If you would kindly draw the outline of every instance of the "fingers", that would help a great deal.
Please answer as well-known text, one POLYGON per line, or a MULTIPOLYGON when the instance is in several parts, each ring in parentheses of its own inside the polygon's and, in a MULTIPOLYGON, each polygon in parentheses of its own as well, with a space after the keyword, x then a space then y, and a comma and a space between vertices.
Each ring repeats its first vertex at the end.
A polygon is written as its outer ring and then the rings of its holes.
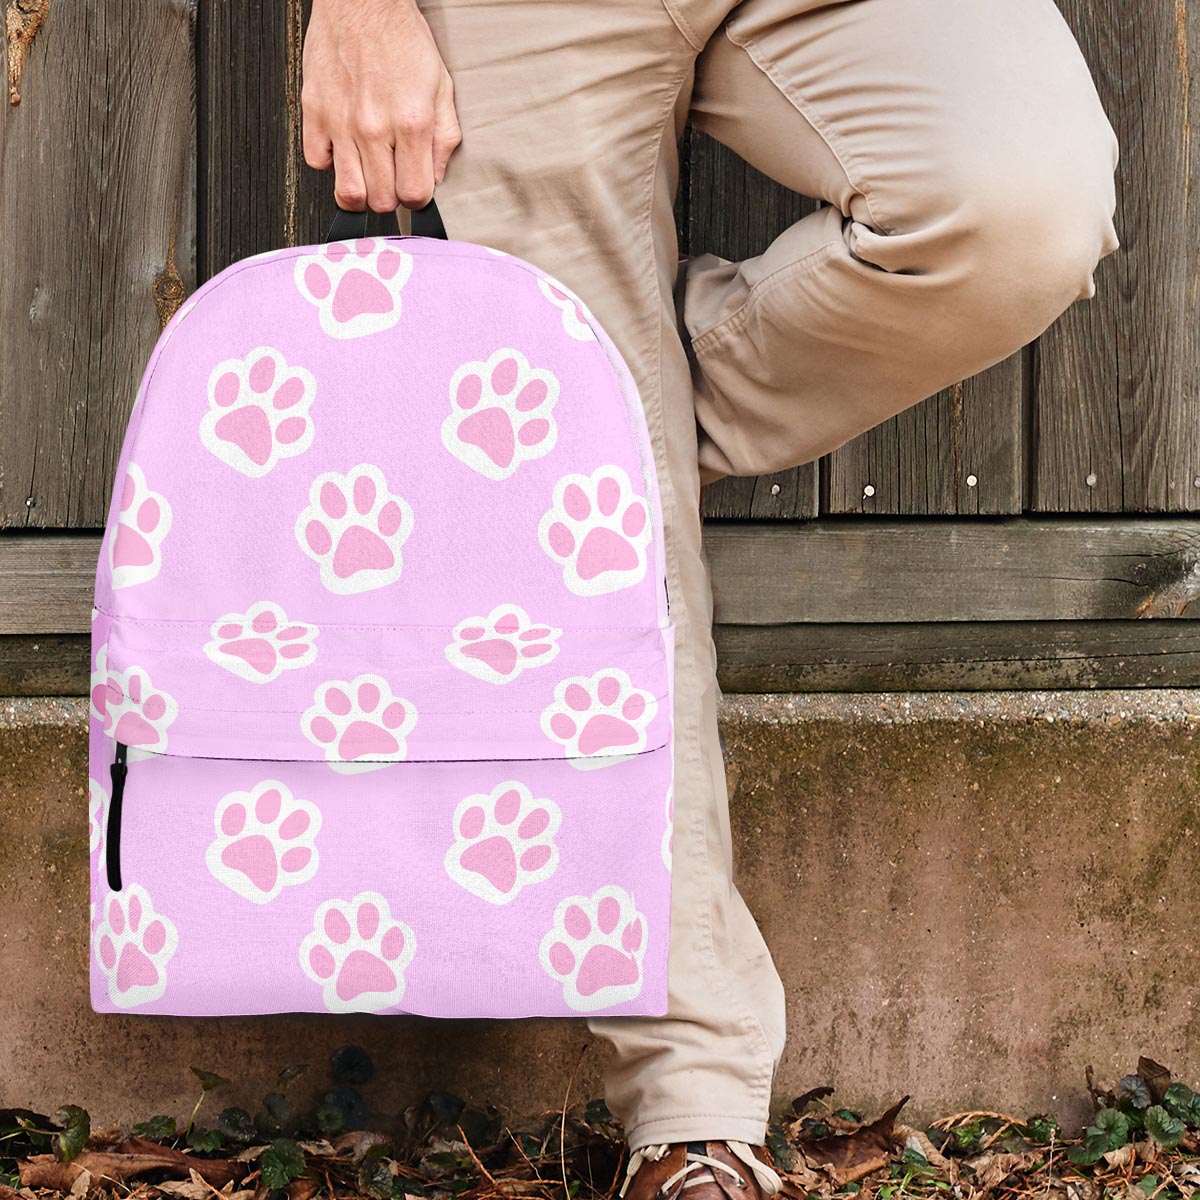
POLYGON ((423 207, 433 195, 434 173, 432 148, 434 119, 432 110, 419 110, 400 117, 394 156, 395 193, 400 204, 410 209, 423 207))
POLYGON ((336 203, 343 209, 350 211, 362 211, 367 208, 368 196, 362 163, 357 145, 350 139, 337 138, 333 143, 332 153, 335 176, 334 192, 336 203))
POLYGON ((389 137, 381 131, 373 130, 360 134, 357 148, 362 167, 366 191, 366 203, 371 211, 379 213, 395 211, 398 203, 395 166, 395 148, 389 137))
POLYGON ((447 74, 444 87, 440 89, 436 103, 432 142, 432 159, 434 179, 438 184, 443 180, 449 158, 462 140, 462 134, 453 100, 453 89, 447 74))

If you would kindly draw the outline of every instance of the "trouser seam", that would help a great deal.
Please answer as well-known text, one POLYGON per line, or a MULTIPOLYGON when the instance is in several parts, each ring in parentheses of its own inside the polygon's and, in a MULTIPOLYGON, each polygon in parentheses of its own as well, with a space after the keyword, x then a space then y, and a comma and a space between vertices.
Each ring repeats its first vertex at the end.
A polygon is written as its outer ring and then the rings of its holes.
POLYGON ((744 303, 733 313, 691 338, 691 344, 694 352, 699 355, 726 336, 738 330, 749 318, 751 310, 761 302, 764 296, 802 270, 809 271, 833 255, 839 246, 845 244, 839 239, 834 239, 816 248, 801 258, 785 264, 753 284, 744 303))

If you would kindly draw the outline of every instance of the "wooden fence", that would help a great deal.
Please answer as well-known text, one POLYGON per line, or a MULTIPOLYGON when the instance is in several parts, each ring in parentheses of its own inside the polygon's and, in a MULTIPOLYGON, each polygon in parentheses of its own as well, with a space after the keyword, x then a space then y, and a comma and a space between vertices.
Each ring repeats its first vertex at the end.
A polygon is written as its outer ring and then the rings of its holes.
MULTIPOLYGON (((708 491, 709 534, 725 686, 750 689, 1144 685, 1200 682, 1200 640, 1186 619, 1150 625, 1143 618, 1187 618, 1199 610, 1200 533, 1200 427, 1200 125, 1193 77, 1200 62, 1200 6, 1181 0, 1060 0, 1091 64, 1120 141, 1118 252, 1100 264, 1097 299, 1076 305, 1043 338, 1005 362, 918 405, 814 463, 767 479, 728 480, 708 491)), ((0 693, 80 691, 87 667, 84 641, 96 540, 137 379, 165 314, 200 282, 242 255, 319 238, 331 182, 304 166, 300 149, 299 70, 305 3, 292 0, 6 0, 9 92, 21 102, 0 107, 0 662, 0 693)), ((755 253, 813 203, 764 179, 709 138, 687 134, 678 213, 683 252, 755 253)))

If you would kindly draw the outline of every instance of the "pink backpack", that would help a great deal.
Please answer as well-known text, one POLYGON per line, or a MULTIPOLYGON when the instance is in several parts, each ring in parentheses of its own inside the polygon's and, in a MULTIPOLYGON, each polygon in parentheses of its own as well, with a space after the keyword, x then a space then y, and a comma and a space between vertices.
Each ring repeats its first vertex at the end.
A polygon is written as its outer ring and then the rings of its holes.
POLYGON ((672 639, 655 468, 636 386, 619 353, 579 299, 538 267, 489 247, 446 239, 438 221, 429 235, 341 240, 247 258, 208 281, 170 321, 150 359, 126 433, 96 579, 91 699, 92 1003, 95 1010, 197 1015, 306 1011, 415 1013, 445 1017, 663 1013, 666 1009, 672 770, 672 639))

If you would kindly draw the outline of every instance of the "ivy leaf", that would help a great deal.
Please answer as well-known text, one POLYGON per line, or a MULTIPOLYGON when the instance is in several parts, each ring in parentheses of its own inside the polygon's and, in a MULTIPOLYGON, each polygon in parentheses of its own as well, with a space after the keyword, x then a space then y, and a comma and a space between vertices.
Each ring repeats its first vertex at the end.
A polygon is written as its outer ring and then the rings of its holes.
POLYGON ((1186 1131, 1183 1121, 1173 1116, 1162 1105, 1155 1105, 1146 1110, 1145 1125, 1147 1131, 1156 1143, 1166 1148, 1174 1148, 1180 1144, 1186 1131))
POLYGON ((372 1146, 366 1151, 359 1165, 358 1180, 360 1190, 366 1194, 379 1200, 386 1200, 393 1195, 393 1176, 388 1156, 389 1146, 380 1144, 372 1146))
POLYGON ((277 1089, 282 1091, 295 1079, 309 1069, 307 1064, 300 1064, 288 1067, 281 1071, 277 1079, 277 1089))
POLYGON ((367 1051, 360 1046, 349 1044, 341 1047, 332 1054, 331 1067, 335 1082, 346 1085, 361 1085, 370 1081, 375 1071, 373 1062, 367 1051))
POLYGON ((345 1127, 345 1114, 341 1108, 327 1099, 320 1104, 316 1110, 315 1117, 318 1130, 326 1137, 331 1137, 343 1131, 345 1127))
POLYGON ((1087 1129, 1088 1136, 1106 1141, 1104 1148, 1105 1152, 1118 1149, 1127 1143, 1130 1130, 1129 1117, 1115 1109, 1101 1109, 1096 1115, 1092 1125, 1087 1129))
POLYGON ((1143 1110, 1149 1108, 1153 1102, 1151 1092, 1146 1080, 1139 1075, 1132 1074, 1121 1077, 1118 1084, 1118 1093, 1123 1098, 1128 1098, 1135 1109, 1143 1110))
POLYGON ((218 1128, 223 1136, 236 1143, 247 1144, 254 1140, 255 1134, 254 1126, 250 1116, 245 1109, 238 1107, 229 1107, 221 1111, 218 1117, 218 1128))
POLYGON ((192 1128, 187 1137, 187 1144, 193 1149, 202 1153, 212 1153, 218 1151, 224 1142, 220 1131, 192 1128))
POLYGON ((133 1124, 131 1132, 136 1136, 155 1141, 166 1141, 176 1136, 177 1127, 175 1118, 167 1115, 157 1115, 147 1121, 133 1124))
POLYGON ((282 1189, 303 1173, 305 1165, 303 1153, 294 1141, 284 1138, 278 1138, 273 1141, 258 1158, 262 1183, 272 1189, 282 1189))
POLYGON ((444 1091, 432 1091, 428 1097, 428 1103, 434 1116, 438 1121, 453 1124, 457 1122, 465 1106, 465 1102, 458 1097, 444 1091))
POLYGON ((1184 1121, 1188 1126, 1200 1126, 1200 1096, 1184 1083, 1172 1083, 1163 1096, 1163 1106, 1173 1115, 1184 1121))
POLYGON ((83 1149, 90 1134, 90 1118, 87 1110, 75 1105, 66 1105, 57 1110, 52 1119, 54 1124, 60 1131, 56 1138, 56 1155, 61 1162, 71 1162, 83 1149))
POLYGON ((190 1069, 199 1082, 203 1092, 213 1091, 228 1084, 229 1080, 219 1074, 201 1069, 193 1066, 190 1069))

